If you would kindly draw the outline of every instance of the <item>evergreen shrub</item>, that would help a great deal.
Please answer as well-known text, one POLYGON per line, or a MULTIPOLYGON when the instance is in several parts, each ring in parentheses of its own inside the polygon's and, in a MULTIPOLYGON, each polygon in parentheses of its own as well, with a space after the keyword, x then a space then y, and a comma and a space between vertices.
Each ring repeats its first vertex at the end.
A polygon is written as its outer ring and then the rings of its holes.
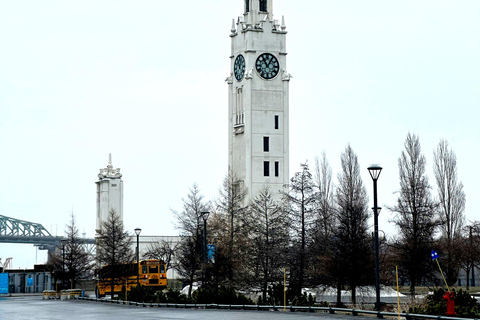
MULTIPOLYGON (((443 298, 446 291, 442 288, 434 290, 433 294, 427 296, 423 304, 418 306, 410 307, 408 313, 418 314, 439 315, 446 315, 446 302, 443 298)), ((455 293, 455 311, 457 317, 468 318, 480 318, 480 305, 475 298, 472 297, 469 292, 460 289, 459 291, 453 290, 455 293)))

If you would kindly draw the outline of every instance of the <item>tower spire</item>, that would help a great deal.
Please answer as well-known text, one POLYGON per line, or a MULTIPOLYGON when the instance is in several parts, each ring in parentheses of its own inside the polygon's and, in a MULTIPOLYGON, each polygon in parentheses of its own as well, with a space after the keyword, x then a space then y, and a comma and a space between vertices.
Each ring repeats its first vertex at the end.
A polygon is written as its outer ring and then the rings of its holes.
POLYGON ((120 172, 120 168, 118 168, 114 169, 112 163, 112 156, 110 152, 109 155, 109 159, 108 164, 106 168, 100 169, 100 173, 98 175, 99 179, 101 180, 105 178, 110 178, 114 179, 117 178, 117 179, 122 177, 122 175, 120 172))
POLYGON ((231 32, 233 36, 236 32, 235 19, 232 19, 232 23, 231 32))

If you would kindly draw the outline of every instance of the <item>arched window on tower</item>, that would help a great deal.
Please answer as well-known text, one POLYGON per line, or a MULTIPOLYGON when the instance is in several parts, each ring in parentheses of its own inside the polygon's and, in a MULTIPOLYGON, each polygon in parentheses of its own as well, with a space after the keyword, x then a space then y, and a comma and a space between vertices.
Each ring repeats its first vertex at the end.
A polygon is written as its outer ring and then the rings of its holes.
POLYGON ((260 0, 259 5, 259 11, 263 12, 267 12, 267 0, 260 0))
POLYGON ((250 0, 245 0, 245 13, 249 12, 250 10, 250 3, 249 5, 250 0))
POLYGON ((237 88, 236 97, 236 106, 235 125, 244 124, 244 120, 243 101, 243 89, 241 88, 237 88))

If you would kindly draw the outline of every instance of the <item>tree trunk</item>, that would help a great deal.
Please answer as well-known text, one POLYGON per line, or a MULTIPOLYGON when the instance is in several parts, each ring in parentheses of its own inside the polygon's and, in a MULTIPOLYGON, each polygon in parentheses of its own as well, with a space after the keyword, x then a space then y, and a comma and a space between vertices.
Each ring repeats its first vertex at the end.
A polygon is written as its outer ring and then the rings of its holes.
POLYGON ((466 271, 466 288, 467 292, 469 289, 470 281, 469 277, 470 279, 470 268, 467 268, 466 271))
POLYGON ((269 268, 268 253, 264 269, 263 290, 262 294, 263 296, 263 300, 265 304, 266 302, 268 286, 268 279, 269 281, 268 272, 269 268))
POLYGON ((411 276, 410 283, 410 293, 412 301, 416 300, 415 299, 415 285, 416 285, 415 281, 411 276))
POLYGON ((353 305, 355 306, 356 304, 356 286, 352 286, 351 289, 351 300, 353 305))
POLYGON ((192 271, 191 272, 189 282, 190 280, 190 287, 188 293, 188 297, 191 298, 193 283, 195 271, 192 267, 192 271))
POLYGON ((340 283, 337 283, 337 298, 336 305, 337 307, 341 307, 342 303, 341 298, 341 287, 342 287, 340 283))

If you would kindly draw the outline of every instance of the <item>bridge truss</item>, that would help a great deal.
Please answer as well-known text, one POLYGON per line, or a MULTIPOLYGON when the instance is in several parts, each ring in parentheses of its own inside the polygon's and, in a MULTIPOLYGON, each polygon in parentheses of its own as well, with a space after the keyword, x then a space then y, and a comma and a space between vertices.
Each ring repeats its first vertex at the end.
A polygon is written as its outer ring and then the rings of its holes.
POLYGON ((0 215, 0 236, 11 236, 34 237, 51 237, 51 235, 41 224, 29 222, 0 215))
MULTIPOLYGON (((32 244, 36 246, 41 250, 55 251, 55 248, 61 244, 62 236, 53 236, 44 228, 42 224, 30 222, 0 215, 0 243, 32 244)), ((95 248, 95 239, 82 239, 86 250, 89 254, 94 254, 95 248)))

